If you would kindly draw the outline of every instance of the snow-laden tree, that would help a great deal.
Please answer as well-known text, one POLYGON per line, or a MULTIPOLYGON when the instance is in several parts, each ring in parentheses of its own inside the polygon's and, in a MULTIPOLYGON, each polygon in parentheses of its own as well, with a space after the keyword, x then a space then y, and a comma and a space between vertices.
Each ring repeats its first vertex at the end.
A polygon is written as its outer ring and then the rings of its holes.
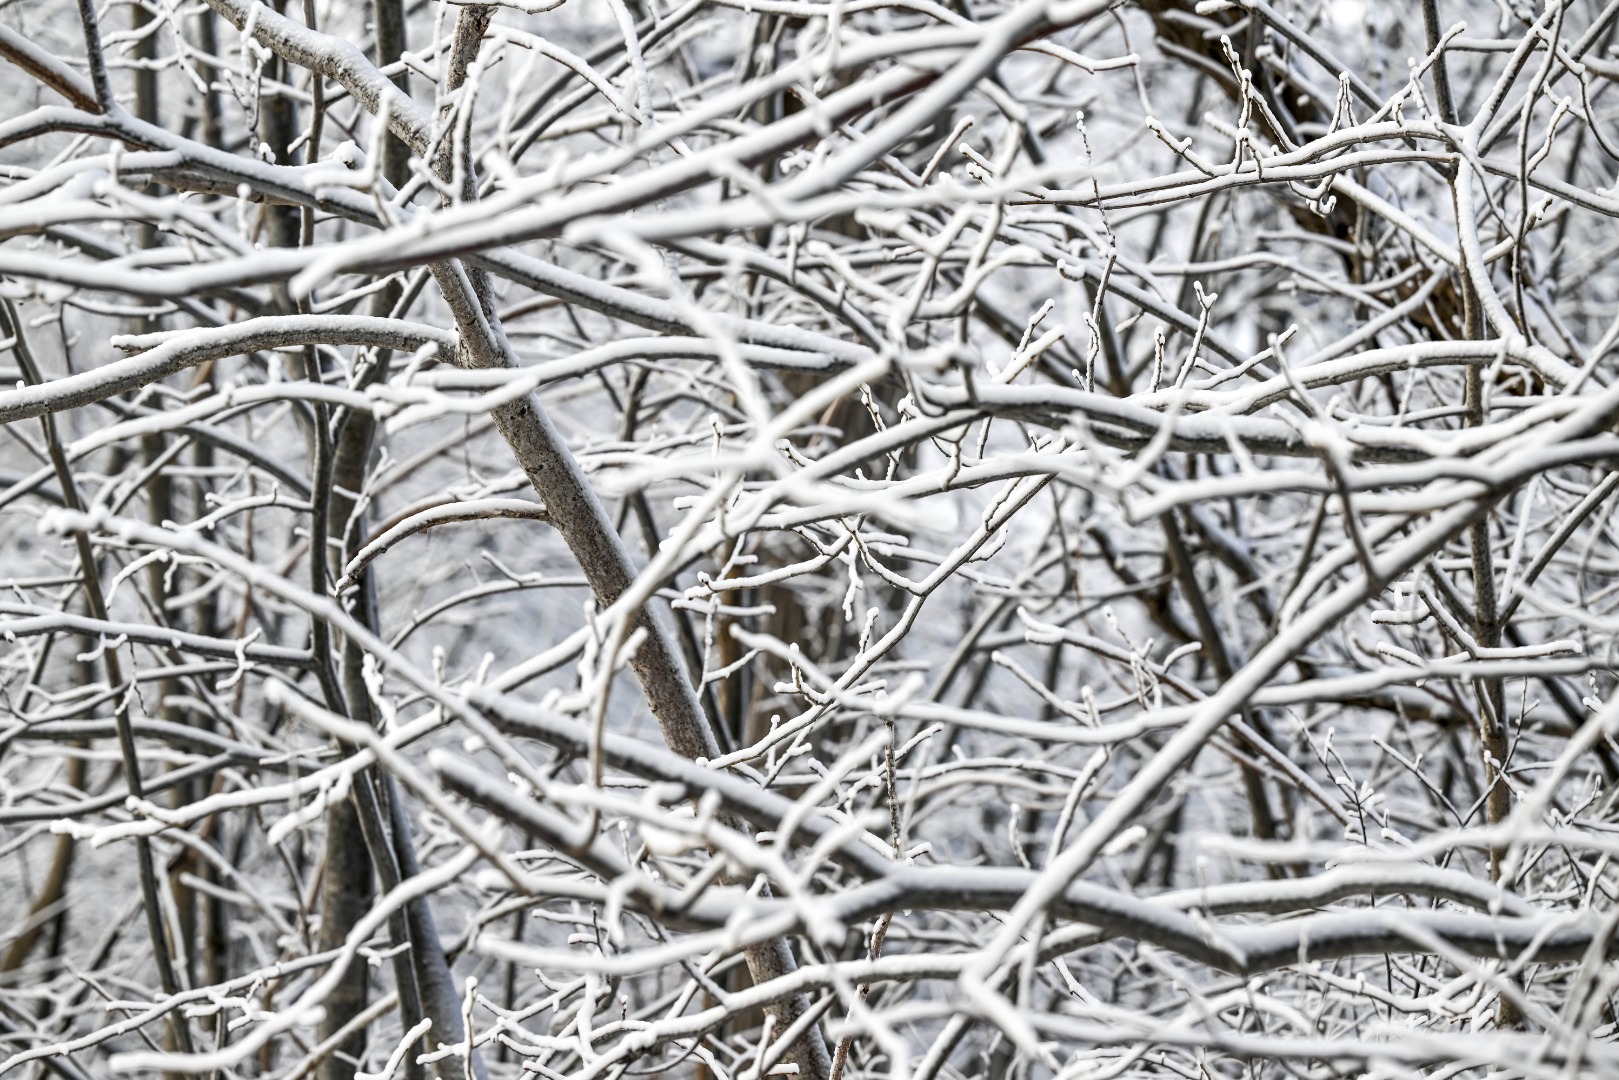
POLYGON ((1619 752, 1613 630, 1619 625, 1619 274, 1617 0, 1123 0, 373 0, 0 0, 0 545, 0 1075, 50 1076, 720 1078, 1614 1076, 1619 752))

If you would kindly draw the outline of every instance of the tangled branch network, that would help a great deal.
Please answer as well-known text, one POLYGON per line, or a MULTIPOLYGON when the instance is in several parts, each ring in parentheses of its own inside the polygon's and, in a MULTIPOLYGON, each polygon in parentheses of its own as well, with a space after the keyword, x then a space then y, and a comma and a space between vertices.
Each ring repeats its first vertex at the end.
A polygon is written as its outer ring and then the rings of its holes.
POLYGON ((504 0, 0 0, 0 857, 0 1076, 440 1080, 1468 1077, 1616 1076, 1619 528, 1619 192, 1619 0, 504 0))

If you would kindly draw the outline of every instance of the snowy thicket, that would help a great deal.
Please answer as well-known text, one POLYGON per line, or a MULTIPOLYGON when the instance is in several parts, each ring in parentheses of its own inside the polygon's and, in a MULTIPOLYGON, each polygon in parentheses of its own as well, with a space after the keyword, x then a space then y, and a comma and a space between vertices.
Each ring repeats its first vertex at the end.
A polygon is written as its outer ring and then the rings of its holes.
POLYGON ((22 1076, 724 1078, 1614 1076, 1619 748, 1613 636, 1619 609, 1619 275, 1617 0, 567 0, 77 0, 0 0, 0 853, 0 1074, 22 1076))

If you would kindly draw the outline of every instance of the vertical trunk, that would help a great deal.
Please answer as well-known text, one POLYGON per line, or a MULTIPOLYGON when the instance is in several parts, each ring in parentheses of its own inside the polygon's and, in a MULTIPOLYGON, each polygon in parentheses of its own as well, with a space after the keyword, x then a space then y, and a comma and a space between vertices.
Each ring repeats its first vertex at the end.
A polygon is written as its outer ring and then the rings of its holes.
MULTIPOLYGON (((406 909, 408 919, 422 1014, 433 1021, 428 1039, 430 1043, 453 1044, 462 1042, 466 1037, 461 998, 443 951, 428 897, 422 896, 411 900, 406 909)), ((410 827, 397 786, 390 777, 382 776, 382 794, 391 815, 391 825, 402 877, 407 878, 421 872, 410 838, 410 827)), ((433 1066, 437 1080, 462 1080, 469 1075, 475 1080, 487 1080, 487 1074, 480 1055, 474 1053, 466 1065, 452 1057, 444 1059, 433 1066)))
MULTIPOLYGON (((383 853, 372 850, 355 803, 348 800, 328 811, 325 868, 322 897, 321 948, 329 948, 341 943, 370 907, 373 897, 372 863, 383 853)), ((325 531, 329 550, 346 560, 363 531, 355 517, 376 427, 369 415, 348 412, 338 421, 333 445, 325 531)), ((353 1020, 367 1006, 367 965, 352 965, 327 1006, 317 1034, 324 1041, 353 1020)), ((399 0, 374 0, 376 61, 381 67, 397 59, 407 47, 404 9, 399 0)), ((342 648, 343 693, 348 714, 353 717, 369 716, 368 692, 361 677, 363 653, 349 640, 342 648)), ((357 1029, 319 1066, 318 1080, 348 1080, 355 1070, 344 1058, 358 1058, 366 1046, 366 1031, 357 1029)), ((413 1024, 419 1011, 419 992, 408 985, 418 982, 410 956, 395 959, 405 1026, 413 1024)), ((408 177, 408 148, 392 137, 384 142, 383 175, 398 188, 408 177)), ((355 616, 368 627, 376 628, 374 578, 366 571, 355 594, 355 616)), ((395 283, 373 297, 371 314, 386 317, 400 298, 401 288, 395 283)), ((414 952, 421 944, 407 923, 396 928, 396 938, 404 930, 414 952)), ((373 376, 386 376, 387 353, 380 352, 373 376)), ((413 1054, 406 1064, 407 1076, 421 1075, 413 1054)), ((310 161, 318 159, 319 147, 310 146, 310 161)), ((394 79, 404 90, 406 76, 394 79)))
MULTIPOLYGON (((200 938, 201 966, 207 983, 216 984, 225 980, 229 969, 228 907, 220 896, 210 895, 202 900, 200 938)), ((208 147, 219 148, 223 145, 222 111, 218 93, 213 88, 219 72, 209 62, 199 60, 198 73, 206 88, 201 95, 201 139, 208 147)), ((195 504, 192 509, 193 518, 200 518, 209 512, 204 477, 214 464, 213 445, 205 440, 196 440, 193 455, 199 478, 195 492, 195 504)), ((219 597, 209 590, 193 609, 193 629, 202 634, 214 634, 218 629, 219 597)), ((205 6, 196 16, 197 35, 201 51, 207 56, 217 55, 217 15, 205 6)), ((223 831, 223 822, 216 819, 214 840, 221 849, 228 849, 228 838, 223 831)), ((217 881, 217 870, 210 866, 203 869, 209 881, 217 881)), ((211 381, 211 364, 199 374, 202 382, 211 381)))
MULTIPOLYGON (((341 946, 351 928, 370 908, 373 894, 371 868, 365 853, 365 840, 354 804, 347 799, 334 805, 326 814, 326 833, 320 896, 321 919, 316 948, 324 952, 341 946)), ((322 1043, 363 1010, 367 1002, 369 965, 353 963, 325 1004, 325 1014, 316 1032, 322 1043)), ((364 1030, 354 1032, 320 1063, 316 1074, 319 1080, 352 1080, 367 1041, 364 1030)))

